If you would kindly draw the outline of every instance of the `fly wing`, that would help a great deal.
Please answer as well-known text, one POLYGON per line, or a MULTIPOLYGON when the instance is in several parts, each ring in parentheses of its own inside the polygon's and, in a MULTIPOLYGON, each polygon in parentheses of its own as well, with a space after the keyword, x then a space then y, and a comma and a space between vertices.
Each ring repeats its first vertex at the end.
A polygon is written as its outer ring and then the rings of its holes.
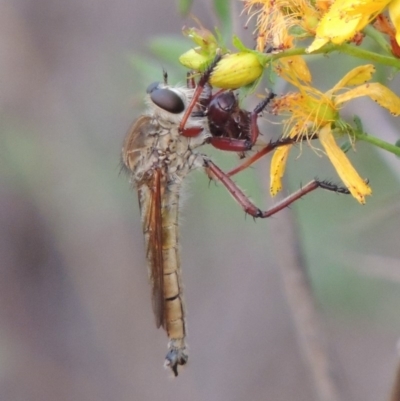
POLYGON ((152 298, 153 310, 155 315, 157 327, 164 326, 165 319, 165 309, 164 286, 163 277, 164 279, 164 266, 162 246, 162 223, 161 204, 162 194, 161 181, 162 173, 161 169, 155 169, 152 175, 142 186, 138 188, 139 194, 139 201, 142 217, 142 221, 146 244, 146 253, 149 270, 149 276, 152 287, 152 298))
POLYGON ((144 153, 145 155, 148 146, 147 141, 149 134, 155 129, 151 123, 151 117, 142 115, 132 125, 129 130, 125 138, 122 150, 122 162, 126 170, 134 174, 140 163, 141 157, 144 153))
POLYGON ((136 185, 138 191, 143 230, 145 238, 146 251, 149 279, 152 286, 152 294, 153 310, 155 315, 157 327, 164 326, 165 319, 163 275, 164 265, 162 247, 162 215, 161 211, 162 203, 162 167, 153 166, 150 171, 143 170, 142 163, 153 150, 154 142, 154 135, 157 131, 158 127, 152 124, 152 119, 148 116, 140 116, 133 124, 128 132, 123 145, 122 154, 122 161, 125 167, 132 175, 133 180, 136 185))

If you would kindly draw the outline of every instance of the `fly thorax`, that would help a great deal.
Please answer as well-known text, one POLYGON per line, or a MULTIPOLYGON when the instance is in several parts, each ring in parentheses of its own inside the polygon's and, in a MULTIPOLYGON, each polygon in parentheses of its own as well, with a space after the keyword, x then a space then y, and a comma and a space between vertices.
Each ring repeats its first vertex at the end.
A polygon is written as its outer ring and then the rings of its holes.
POLYGON ((169 137, 168 145, 164 154, 165 158, 163 162, 168 166, 167 170, 169 175, 174 175, 179 180, 183 179, 193 168, 192 163, 192 159, 195 154, 190 146, 190 139, 183 136, 178 136, 177 138, 169 137))

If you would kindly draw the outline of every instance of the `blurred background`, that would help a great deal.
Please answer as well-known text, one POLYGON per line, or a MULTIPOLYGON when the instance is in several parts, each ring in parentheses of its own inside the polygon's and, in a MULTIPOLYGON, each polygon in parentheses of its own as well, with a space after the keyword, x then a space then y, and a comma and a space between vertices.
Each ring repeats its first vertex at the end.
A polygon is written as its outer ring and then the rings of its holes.
MULTIPOLYGON (((189 330, 190 362, 175 381, 162 367, 167 343, 164 331, 156 329, 151 305, 137 197, 124 174, 120 174, 120 152, 124 136, 132 121, 143 111, 142 97, 148 83, 162 78, 162 67, 169 69, 172 83, 184 82, 185 69, 162 62, 162 39, 181 43, 181 26, 194 23, 179 16, 175 1, 101 0, 0 0, 0 400, 14 401, 95 400, 261 400, 316 400, 310 376, 301 356, 278 265, 290 245, 279 234, 286 220, 280 214, 264 222, 247 218, 221 186, 212 184, 202 172, 189 177, 182 217, 182 261, 189 330), (158 36, 158 47, 148 47, 158 36)), ((400 161, 361 142, 350 156, 362 176, 369 178, 374 193, 363 207, 350 197, 318 191, 297 202, 289 211, 295 219, 297 240, 307 266, 337 364, 352 398, 367 401, 388 398, 397 362, 396 346, 400 332, 399 197, 400 161)), ((286 195, 315 176, 338 182, 338 178, 326 159, 303 147, 302 152, 292 152, 285 191, 286 195)), ((393 143, 398 139, 399 122, 369 100, 354 100, 345 112, 360 115, 367 131, 393 143)), ((268 196, 268 157, 236 179, 238 183, 263 209, 275 203, 268 196)), ((345 58, 315 58, 311 65, 320 87, 327 89, 352 67, 345 58)), ((217 23, 210 2, 195 1, 192 12, 211 30, 217 23)), ((204 147, 204 151, 225 169, 236 164, 238 159, 204 147)), ((233 2, 236 34, 251 38, 251 28, 243 35, 244 17, 239 21, 240 3, 233 2)), ((398 92, 399 82, 388 69, 380 69, 377 77, 390 78, 390 85, 398 92)), ((267 122, 263 128, 267 140, 279 132, 267 122)))

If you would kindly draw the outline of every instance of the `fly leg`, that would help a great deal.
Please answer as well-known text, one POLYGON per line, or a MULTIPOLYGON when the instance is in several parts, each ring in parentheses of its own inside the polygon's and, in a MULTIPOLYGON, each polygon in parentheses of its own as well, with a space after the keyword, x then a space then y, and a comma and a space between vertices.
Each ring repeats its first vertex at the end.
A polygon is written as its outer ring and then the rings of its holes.
MULTIPOLYGON (((191 115, 197 104, 202 95, 203 91, 209 80, 212 72, 217 64, 221 59, 221 54, 218 53, 205 72, 201 76, 199 82, 198 82, 192 98, 189 104, 184 113, 179 125, 179 131, 182 135, 190 137, 198 135, 201 132, 202 128, 185 128, 187 121, 191 115)), ((189 79, 187 77, 188 87, 194 83, 189 79)))
POLYGON ((255 218, 268 218, 291 204, 302 197, 318 188, 322 188, 334 192, 344 194, 350 194, 349 189, 335 185, 327 181, 322 181, 315 179, 282 200, 272 207, 265 211, 263 211, 256 207, 240 188, 236 185, 232 179, 210 160, 204 160, 205 165, 204 166, 206 172, 209 176, 218 180, 223 184, 233 197, 243 209, 245 213, 249 214, 255 218))
POLYGON ((302 141, 316 139, 318 136, 315 134, 309 137, 305 136, 300 137, 285 138, 281 138, 275 141, 272 141, 262 149, 246 159, 245 161, 233 169, 226 173, 230 177, 244 170, 264 156, 279 147, 284 146, 291 145, 297 142, 302 141))
POLYGON ((278 147, 282 146, 286 146, 294 143, 296 141, 291 138, 283 138, 285 139, 280 139, 276 141, 272 141, 266 146, 262 149, 246 159, 243 163, 226 173, 228 176, 232 176, 244 170, 264 156, 272 151, 278 147))

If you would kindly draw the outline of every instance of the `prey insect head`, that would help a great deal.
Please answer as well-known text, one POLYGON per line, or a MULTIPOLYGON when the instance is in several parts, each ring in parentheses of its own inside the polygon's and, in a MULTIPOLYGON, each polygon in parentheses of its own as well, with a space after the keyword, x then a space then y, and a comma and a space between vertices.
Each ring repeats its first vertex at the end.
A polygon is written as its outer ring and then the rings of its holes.
POLYGON ((211 125, 221 125, 226 123, 230 118, 232 113, 238 105, 237 99, 232 91, 227 91, 219 94, 212 99, 208 107, 208 113, 209 121, 211 125))
POLYGON ((168 88, 164 87, 158 82, 154 82, 148 86, 146 91, 150 96, 151 101, 156 105, 162 109, 170 113, 175 114, 179 114, 183 112, 185 108, 185 105, 181 97, 174 91, 168 88))
POLYGON ((233 92, 231 91, 226 91, 217 96, 211 101, 210 106, 210 107, 214 107, 214 103, 216 103, 220 109, 224 111, 229 112, 238 104, 235 96, 233 92))

